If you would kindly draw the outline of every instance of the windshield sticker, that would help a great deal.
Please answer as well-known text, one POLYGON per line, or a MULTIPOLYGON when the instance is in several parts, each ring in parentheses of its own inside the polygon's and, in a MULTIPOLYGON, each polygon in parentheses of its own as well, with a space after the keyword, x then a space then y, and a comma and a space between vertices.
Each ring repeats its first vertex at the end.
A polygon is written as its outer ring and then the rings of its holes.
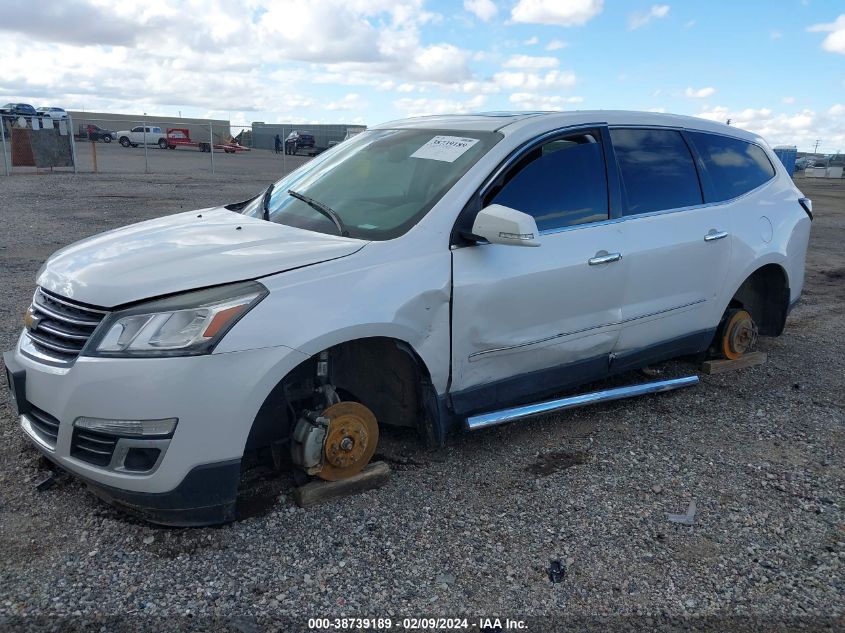
POLYGON ((478 139, 452 136, 435 136, 412 154, 411 158, 419 158, 449 162, 453 162, 479 141, 478 139))

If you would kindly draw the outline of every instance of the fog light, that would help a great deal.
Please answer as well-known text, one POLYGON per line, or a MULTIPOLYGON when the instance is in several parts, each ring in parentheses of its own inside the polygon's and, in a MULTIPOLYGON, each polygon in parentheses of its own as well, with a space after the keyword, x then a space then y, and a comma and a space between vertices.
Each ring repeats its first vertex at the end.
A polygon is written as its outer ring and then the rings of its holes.
POLYGON ((123 462, 123 466, 126 470, 140 472, 149 471, 154 467, 158 460, 161 450, 157 448, 142 448, 134 447, 129 449, 123 462))
POLYGON ((105 419, 86 417, 79 417, 74 422, 75 427, 100 433, 124 437, 142 437, 147 438, 160 437, 167 437, 172 436, 179 418, 172 418, 153 420, 127 420, 105 419))

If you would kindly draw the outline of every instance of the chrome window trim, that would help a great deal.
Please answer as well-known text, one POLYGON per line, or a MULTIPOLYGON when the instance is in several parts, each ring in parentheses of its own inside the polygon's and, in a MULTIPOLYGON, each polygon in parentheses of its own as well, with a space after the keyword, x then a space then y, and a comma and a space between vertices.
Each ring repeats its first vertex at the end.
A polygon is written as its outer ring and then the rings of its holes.
POLYGON ((548 235, 568 231, 598 226, 613 224, 643 218, 653 217, 714 207, 733 203, 753 194, 759 190, 771 184, 775 177, 763 183, 754 189, 733 198, 723 201, 703 203, 698 205, 692 205, 684 207, 675 208, 629 215, 596 222, 539 231, 539 235, 548 235))
MULTIPOLYGON (((682 207, 622 216, 605 220, 543 230, 539 231, 539 235, 549 235, 596 226, 612 225, 624 221, 708 208, 729 204, 756 193, 776 180, 778 175, 778 168, 772 161, 767 148, 757 142, 748 140, 738 136, 696 128, 664 125, 624 124, 609 124, 605 122, 592 122, 561 127, 547 132, 531 140, 506 159, 498 168, 487 177, 475 195, 480 199, 487 195, 491 186, 503 172, 515 163, 527 152, 552 137, 562 134, 575 132, 581 129, 588 129, 598 127, 606 127, 608 132, 614 129, 649 129, 672 130, 680 132, 694 132, 714 135, 741 141, 756 146, 762 150, 772 165, 775 172, 771 178, 753 189, 729 199, 682 207)), ((454 250, 463 246, 452 244, 449 250, 454 250)), ((696 171, 699 167, 693 155, 696 171)), ((476 243, 480 247, 486 243, 476 243)))

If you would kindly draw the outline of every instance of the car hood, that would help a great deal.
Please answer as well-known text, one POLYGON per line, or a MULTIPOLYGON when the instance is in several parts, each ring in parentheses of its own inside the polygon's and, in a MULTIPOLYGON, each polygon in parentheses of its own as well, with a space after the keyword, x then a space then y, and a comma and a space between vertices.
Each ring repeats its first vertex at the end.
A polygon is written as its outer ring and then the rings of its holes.
POLYGON ((212 208, 163 217, 107 232, 72 244, 58 251, 47 260, 37 277, 38 286, 83 303, 110 308, 148 298, 215 285, 257 278, 350 255, 364 247, 369 242, 304 230, 249 217, 221 208, 212 208))

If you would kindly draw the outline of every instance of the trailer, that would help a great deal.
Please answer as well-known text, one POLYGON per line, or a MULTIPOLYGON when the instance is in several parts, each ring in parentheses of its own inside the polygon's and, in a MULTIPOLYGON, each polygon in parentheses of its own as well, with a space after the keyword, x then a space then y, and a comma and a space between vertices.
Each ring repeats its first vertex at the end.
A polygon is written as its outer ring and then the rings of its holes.
MULTIPOLYGON (((187 147, 196 148, 201 152, 210 152, 212 148, 212 143, 207 141, 195 141, 191 139, 189 128, 167 128, 166 133, 166 141, 168 149, 174 150, 178 147, 187 147)), ((234 153, 250 151, 250 148, 241 145, 232 139, 224 143, 213 144, 213 149, 227 153, 234 153)))

